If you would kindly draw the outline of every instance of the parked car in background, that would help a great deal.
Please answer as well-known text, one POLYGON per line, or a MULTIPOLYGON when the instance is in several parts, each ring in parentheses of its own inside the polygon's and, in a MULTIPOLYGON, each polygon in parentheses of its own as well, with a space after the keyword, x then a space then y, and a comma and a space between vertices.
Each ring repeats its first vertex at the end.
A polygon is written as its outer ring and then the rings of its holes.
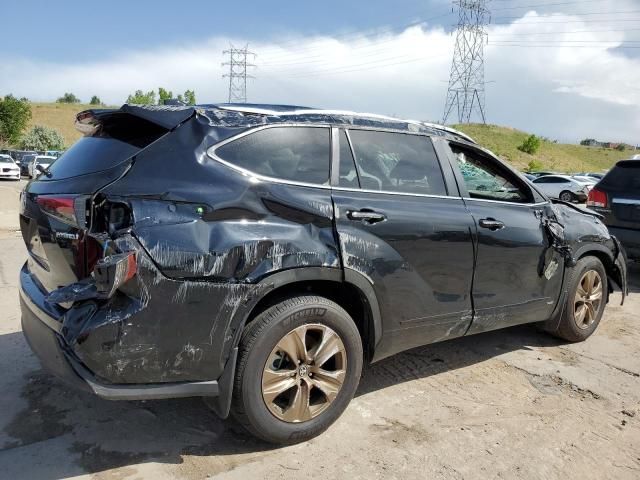
POLYGON ((582 183, 584 183, 590 185, 594 185, 598 183, 599 179, 593 177, 581 175, 571 175, 572 178, 582 183))
POLYGON ((622 242, 631 258, 640 259, 640 159, 632 159, 618 162, 609 172, 590 192, 586 205, 604 216, 604 222, 612 233, 622 242))
POLYGON ((529 173, 523 173, 523 175, 527 180, 532 181, 539 177, 529 173))
POLYGON ((74 386, 113 400, 201 396, 223 418, 231 412, 250 432, 272 443, 297 443, 319 435, 341 415, 357 390, 363 365, 417 346, 524 323, 543 322, 547 331, 568 341, 583 341, 597 329, 614 283, 627 293, 626 264, 623 250, 592 211, 561 203, 555 204, 494 155, 451 129, 373 115, 268 105, 221 105, 164 108, 126 105, 116 110, 91 110, 78 114, 78 127, 86 135, 22 192, 20 222, 28 258, 19 275, 23 332, 42 364, 74 386))
POLYGON ((551 198, 555 198, 567 202, 584 202, 587 198, 590 189, 592 184, 579 181, 567 175, 547 175, 538 178, 532 182, 534 185, 551 198))
POLYGON ((20 166, 16 165, 14 160, 8 155, 0 154, 0 178, 7 179, 20 180, 20 166))
POLYGON ((46 170, 52 163, 56 161, 56 158, 51 156, 37 155, 29 162, 28 169, 28 175, 30 179, 37 177, 40 173, 38 166, 40 166, 46 170))
POLYGON ((589 172, 581 172, 583 173, 578 173, 575 175, 588 177, 596 179, 598 181, 602 179, 606 174, 606 173, 599 172, 601 173, 589 172))
POLYGON ((25 176, 29 176, 29 166, 38 155, 34 153, 32 154, 26 154, 21 156, 20 163, 21 175, 25 176))
POLYGON ((537 178, 540 177, 548 175, 553 175, 557 174, 556 172, 538 171, 531 171, 526 173, 533 176, 537 178))
POLYGON ((14 162, 14 164, 18 164, 18 161, 13 158, 10 153, 0 153, 0 158, 7 158, 14 162))

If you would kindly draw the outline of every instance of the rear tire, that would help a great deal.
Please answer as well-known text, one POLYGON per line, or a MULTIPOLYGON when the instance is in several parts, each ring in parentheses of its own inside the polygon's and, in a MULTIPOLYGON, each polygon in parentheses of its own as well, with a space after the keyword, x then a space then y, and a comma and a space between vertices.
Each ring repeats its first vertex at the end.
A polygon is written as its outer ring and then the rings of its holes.
POLYGON ((605 268, 598 258, 591 256, 581 258, 570 272, 568 293, 565 303, 563 314, 557 328, 549 332, 558 337, 571 342, 580 342, 586 340, 597 329, 605 309, 608 293, 608 281, 605 268))
POLYGON ((576 199, 575 195, 572 192, 568 191, 562 191, 559 196, 559 199, 566 202, 574 202, 576 199))
POLYGON ((270 443, 289 444, 305 441, 322 433, 342 414, 356 391, 362 370, 363 356, 362 342, 358 329, 347 312, 336 303, 319 296, 300 296, 285 300, 271 307, 256 317, 245 329, 241 337, 232 403, 232 414, 250 433, 270 443))

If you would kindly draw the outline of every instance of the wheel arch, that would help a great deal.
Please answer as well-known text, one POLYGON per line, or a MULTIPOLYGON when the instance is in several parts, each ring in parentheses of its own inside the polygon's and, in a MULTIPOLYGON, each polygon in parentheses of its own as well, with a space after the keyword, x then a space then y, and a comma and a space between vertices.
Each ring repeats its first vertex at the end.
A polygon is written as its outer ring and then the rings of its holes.
MULTIPOLYGON (((608 294, 613 292, 613 288, 611 279, 616 277, 617 271, 613 254, 606 246, 599 244, 587 244, 577 250, 574 256, 576 261, 588 256, 592 256, 598 258, 602 263, 609 278, 608 285, 608 294)), ((607 296, 607 303, 608 301, 608 295, 607 296)))
POLYGON ((260 284, 269 290, 246 312, 244 320, 237 330, 238 334, 234 342, 234 347, 238 345, 241 333, 247 325, 263 311, 282 300, 293 296, 312 293, 332 300, 346 310, 353 319, 361 335, 366 361, 371 359, 382 334, 382 324, 378 302, 370 282, 359 273, 336 268, 308 267, 288 270, 276 273, 262 280, 260 284))

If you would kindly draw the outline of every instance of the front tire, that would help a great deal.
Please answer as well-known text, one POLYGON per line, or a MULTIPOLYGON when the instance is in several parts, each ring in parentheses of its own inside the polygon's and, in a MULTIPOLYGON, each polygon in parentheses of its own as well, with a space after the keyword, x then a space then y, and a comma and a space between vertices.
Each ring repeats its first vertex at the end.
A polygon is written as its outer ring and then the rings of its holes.
POLYGON ((608 282, 605 268, 599 258, 588 256, 579 260, 570 273, 568 294, 563 314, 557 328, 550 333, 558 337, 571 342, 578 342, 583 341, 590 337, 597 328, 603 315, 607 300, 608 290, 608 282))
POLYGON ((361 374, 363 359, 362 341, 357 327, 347 312, 336 303, 319 296, 300 296, 285 300, 271 307, 259 315, 245 328, 240 341, 238 362, 233 393, 232 414, 252 434, 270 443, 289 444, 305 441, 325 431, 344 411, 356 391, 361 374))

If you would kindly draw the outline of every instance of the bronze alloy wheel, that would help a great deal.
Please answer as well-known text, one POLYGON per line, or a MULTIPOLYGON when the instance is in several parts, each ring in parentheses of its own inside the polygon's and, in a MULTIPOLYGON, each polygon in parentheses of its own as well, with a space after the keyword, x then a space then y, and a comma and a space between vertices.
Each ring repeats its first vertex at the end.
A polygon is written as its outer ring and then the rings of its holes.
POLYGON ((596 319, 603 299, 603 283, 600 274, 594 270, 589 270, 584 273, 577 286, 574 302, 574 317, 577 326, 582 329, 586 329, 590 327, 596 319))
POLYGON ((315 418, 327 409, 341 390, 346 375, 347 361, 345 346, 337 333, 327 326, 320 324, 306 324, 292 330, 279 341, 267 359, 262 376, 262 395, 267 408, 275 417, 286 422, 297 423, 315 418))

